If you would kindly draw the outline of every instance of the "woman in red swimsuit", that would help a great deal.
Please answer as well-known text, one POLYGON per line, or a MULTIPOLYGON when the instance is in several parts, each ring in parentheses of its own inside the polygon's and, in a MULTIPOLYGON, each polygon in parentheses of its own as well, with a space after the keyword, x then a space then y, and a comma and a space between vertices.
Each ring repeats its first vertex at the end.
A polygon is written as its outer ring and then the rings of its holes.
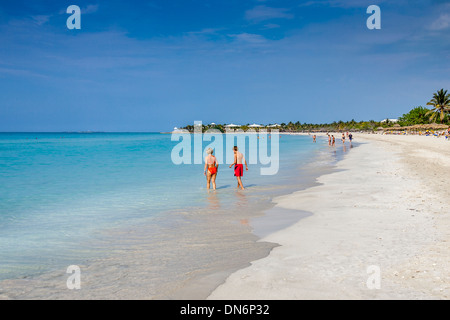
POLYGON ((206 156, 205 161, 204 175, 206 176, 207 180, 207 187, 208 191, 210 188, 210 184, 212 181, 213 189, 214 190, 216 190, 216 184, 215 182, 219 165, 218 164, 215 156, 213 156, 213 149, 209 148, 206 151, 208 155, 206 156))

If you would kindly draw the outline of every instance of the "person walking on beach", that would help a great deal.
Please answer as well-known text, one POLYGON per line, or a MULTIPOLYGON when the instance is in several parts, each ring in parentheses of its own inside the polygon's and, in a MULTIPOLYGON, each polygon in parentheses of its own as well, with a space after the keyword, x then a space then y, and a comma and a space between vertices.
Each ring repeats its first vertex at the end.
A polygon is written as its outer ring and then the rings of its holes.
POLYGON ((349 139, 351 145, 352 144, 353 136, 351 132, 349 135, 349 139))
POLYGON ((242 153, 238 151, 238 147, 236 146, 235 145, 233 149, 234 153, 234 162, 230 165, 230 169, 233 165, 235 166, 234 171, 234 175, 236 176, 238 185, 237 184, 238 189, 240 187, 244 191, 244 187, 242 183, 243 169, 243 162, 245 163, 246 171, 248 171, 248 167, 245 158, 242 153))
POLYGON ((331 145, 331 136, 328 132, 327 134, 328 138, 328 143, 330 147, 331 145))
POLYGON ((335 138, 333 134, 332 137, 332 146, 335 146, 335 138))
POLYGON ((205 159, 204 175, 206 176, 207 180, 207 190, 210 190, 210 185, 212 181, 213 190, 216 190, 216 184, 215 182, 219 165, 218 165, 216 157, 213 154, 213 149, 209 147, 206 151, 207 155, 205 159))
POLYGON ((316 135, 313 135, 313 142, 316 143, 316 135))
POLYGON ((345 143, 345 135, 346 134, 342 133, 342 141, 344 145, 345 143))

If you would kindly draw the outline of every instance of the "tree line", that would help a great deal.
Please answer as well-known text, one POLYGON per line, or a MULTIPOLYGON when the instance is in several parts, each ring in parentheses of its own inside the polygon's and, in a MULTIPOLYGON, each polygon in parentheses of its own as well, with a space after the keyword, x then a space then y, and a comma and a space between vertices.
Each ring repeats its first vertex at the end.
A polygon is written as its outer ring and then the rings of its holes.
MULTIPOLYGON (((450 95, 447 90, 442 89, 434 93, 432 99, 426 104, 432 107, 429 109, 422 106, 417 106, 399 118, 397 123, 401 126, 410 126, 420 124, 428 124, 438 122, 442 124, 450 124, 450 95)), ((272 128, 279 129, 280 132, 312 132, 361 131, 375 131, 381 128, 393 127, 394 123, 388 119, 380 121, 356 121, 353 119, 350 121, 340 121, 331 123, 319 124, 294 122, 282 123, 276 127, 270 127, 272 123, 263 128, 272 128)), ((202 133, 210 129, 216 129, 222 132, 226 132, 226 124, 215 124, 211 125, 202 125, 202 133)), ((240 129, 245 132, 251 128, 250 124, 246 124, 233 129, 240 129)), ((194 130, 194 126, 190 125, 183 127, 192 133, 194 130)), ((255 128, 258 132, 261 128, 255 128)))

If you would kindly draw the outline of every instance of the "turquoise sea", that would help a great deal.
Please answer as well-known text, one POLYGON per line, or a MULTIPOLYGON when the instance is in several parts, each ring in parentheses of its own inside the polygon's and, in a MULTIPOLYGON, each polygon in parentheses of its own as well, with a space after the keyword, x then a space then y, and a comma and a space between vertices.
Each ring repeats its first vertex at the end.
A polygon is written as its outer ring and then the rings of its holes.
MULTIPOLYGON (((124 255, 139 251, 143 256, 151 255, 142 273, 155 269, 160 273, 172 268, 173 274, 187 274, 192 265, 185 261, 197 261, 201 252, 188 243, 189 239, 195 239, 206 247, 214 241, 219 225, 245 227, 247 231, 252 229, 245 219, 262 214, 274 196, 290 192, 313 181, 310 169, 321 160, 326 167, 335 159, 322 139, 314 144, 311 137, 281 135, 279 141, 280 163, 277 175, 262 176, 260 170, 261 164, 249 165, 249 171, 244 173, 245 192, 236 190, 236 179, 228 165, 221 165, 217 179, 217 192, 207 192, 203 172, 203 164, 175 165, 171 160, 171 151, 179 143, 171 140, 171 134, 149 133, 0 133, 0 280, 7 280, 36 278, 57 270, 63 274, 68 265, 89 265, 90 261, 103 261, 102 267, 107 267, 114 255, 124 255), (182 254, 188 256, 182 261, 176 258, 182 254), (201 226, 206 221, 215 227, 201 226)), ((0 281, 0 293, 15 297, 14 285, 2 286, 0 281)), ((213 262, 220 266, 221 253, 215 249, 214 256, 205 260, 206 265, 213 262)), ((239 236, 244 242, 251 238, 254 244, 258 240, 241 230, 239 236)), ((233 255, 233 245, 243 247, 238 241, 225 249, 233 255)), ((158 286, 148 295, 158 297, 158 286)), ((244 256, 250 257, 246 252, 240 252, 244 256)), ((203 142, 204 149, 210 142, 203 142)), ((121 272, 119 268, 113 272, 121 272)))

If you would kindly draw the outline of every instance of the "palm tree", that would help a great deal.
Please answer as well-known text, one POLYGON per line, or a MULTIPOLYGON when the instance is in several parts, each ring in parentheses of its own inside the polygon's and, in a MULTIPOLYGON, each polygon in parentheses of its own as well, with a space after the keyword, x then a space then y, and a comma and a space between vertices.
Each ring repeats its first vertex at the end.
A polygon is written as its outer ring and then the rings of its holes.
POLYGON ((440 89, 442 90, 440 90, 433 94, 433 99, 429 100, 431 101, 426 104, 434 107, 431 110, 427 112, 426 116, 430 116, 430 121, 435 121, 440 114, 440 119, 441 123, 443 123, 445 116, 446 112, 450 112, 450 94, 447 94, 447 90, 440 89))

